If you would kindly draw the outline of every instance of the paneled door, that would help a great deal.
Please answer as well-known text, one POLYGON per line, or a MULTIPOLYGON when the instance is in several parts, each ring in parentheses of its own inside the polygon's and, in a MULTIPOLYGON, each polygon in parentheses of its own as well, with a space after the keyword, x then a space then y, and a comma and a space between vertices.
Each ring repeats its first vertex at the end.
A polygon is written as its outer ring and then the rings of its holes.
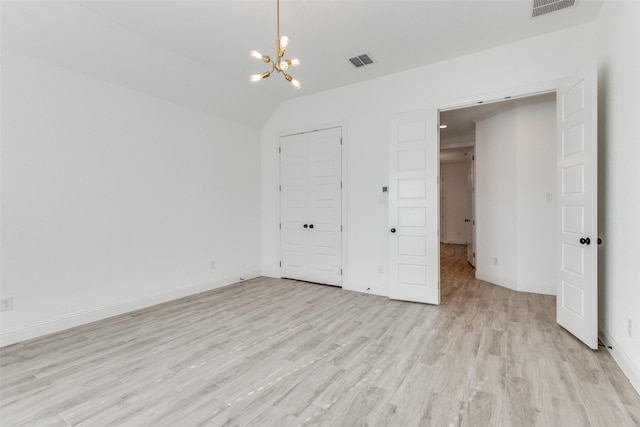
POLYGON ((342 223, 342 175, 341 128, 334 128, 281 137, 280 142, 280 193, 281 221, 280 225, 281 253, 280 273, 282 277, 332 285, 341 286, 342 272, 341 264, 342 256, 342 223))
POLYGON ((593 349, 598 349, 597 270, 598 253, 597 200, 597 73, 594 65, 591 70, 578 77, 570 79, 557 90, 557 144, 559 225, 558 236, 558 247, 560 260, 558 268, 557 311, 557 322, 583 342, 593 349))
POLYGON ((437 110, 424 111, 400 114, 393 116, 390 126, 389 145, 389 228, 390 250, 389 257, 390 271, 389 298, 435 304, 440 303, 439 274, 439 206, 438 202, 439 148, 437 119, 438 115, 437 110))

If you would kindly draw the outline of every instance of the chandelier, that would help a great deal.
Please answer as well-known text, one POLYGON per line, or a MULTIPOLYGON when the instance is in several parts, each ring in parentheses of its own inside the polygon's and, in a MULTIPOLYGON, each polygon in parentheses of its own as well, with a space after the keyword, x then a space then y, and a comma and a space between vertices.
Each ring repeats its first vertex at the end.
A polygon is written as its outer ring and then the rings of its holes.
POLYGON ((264 62, 272 64, 272 70, 264 72, 260 74, 255 74, 250 76, 250 82, 256 82, 269 77, 273 72, 281 73, 287 81, 288 81, 297 89, 301 89, 301 83, 286 72, 290 66, 297 67, 300 63, 300 59, 293 59, 289 60, 284 58, 286 48, 289 42, 289 38, 286 36, 280 36, 280 27, 279 0, 277 0, 277 28, 276 51, 276 59, 272 60, 269 56, 264 55, 254 50, 250 51, 251 56, 264 62))

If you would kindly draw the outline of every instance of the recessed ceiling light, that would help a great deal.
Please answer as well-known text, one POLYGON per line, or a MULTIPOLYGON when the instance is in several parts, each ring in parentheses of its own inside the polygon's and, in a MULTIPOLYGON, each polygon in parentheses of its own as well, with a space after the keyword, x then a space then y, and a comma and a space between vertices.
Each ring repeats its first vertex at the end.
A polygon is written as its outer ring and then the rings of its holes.
POLYGON ((447 125, 445 124, 439 126, 440 129, 444 129, 447 128, 447 125))

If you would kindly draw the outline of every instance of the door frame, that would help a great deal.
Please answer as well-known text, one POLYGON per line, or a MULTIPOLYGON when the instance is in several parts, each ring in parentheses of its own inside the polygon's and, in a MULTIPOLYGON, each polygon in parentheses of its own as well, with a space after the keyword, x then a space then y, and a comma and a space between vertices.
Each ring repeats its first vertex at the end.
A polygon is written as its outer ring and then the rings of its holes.
MULTIPOLYGON (((438 109, 438 116, 443 111, 475 106, 485 103, 496 102, 509 99, 519 98, 553 92, 557 93, 568 78, 575 75, 581 71, 579 69, 570 71, 566 75, 547 81, 488 92, 484 94, 465 98, 461 98, 437 104, 431 107, 438 109)), ((555 225, 559 228, 561 219, 556 212, 555 225)), ((555 178, 557 183, 558 178, 557 173, 555 178)), ((557 291, 557 283, 554 284, 557 291)), ((597 282, 598 277, 594 278, 597 282)))
MULTIPOLYGON (((340 287, 345 288, 348 282, 347 243, 348 224, 347 220, 348 216, 347 194, 348 190, 347 176, 347 119, 342 120, 284 130, 277 132, 275 148, 277 152, 277 173, 278 177, 277 182, 278 187, 276 190, 278 194, 278 221, 276 225, 278 238, 276 251, 279 260, 282 246, 281 239, 280 226, 282 217, 280 184, 282 184, 281 169, 281 158, 279 154, 280 146, 280 139, 287 136, 324 130, 334 128, 341 128, 341 136, 342 140, 341 149, 341 180, 342 184, 341 199, 341 221, 342 225, 341 242, 341 264, 342 274, 340 287)), ((280 265, 278 265, 278 276, 282 278, 280 271, 280 265)))

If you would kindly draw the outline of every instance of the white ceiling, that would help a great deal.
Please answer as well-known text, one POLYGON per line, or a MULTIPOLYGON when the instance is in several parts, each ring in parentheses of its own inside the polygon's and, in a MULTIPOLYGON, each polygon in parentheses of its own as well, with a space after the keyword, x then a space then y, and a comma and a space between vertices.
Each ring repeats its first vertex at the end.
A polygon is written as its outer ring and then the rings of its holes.
POLYGON ((253 85, 248 82, 248 76, 266 70, 265 64, 248 56, 252 48, 273 57, 275 52, 275 0, 192 1, 123 0, 119 1, 2 1, 2 46, 60 66, 259 128, 279 103, 285 100, 342 86, 594 21, 604 0, 577 0, 576 6, 534 19, 530 18, 532 5, 530 0, 494 0, 330 1, 281 0, 281 32, 291 38, 287 57, 299 57, 303 63, 291 73, 304 85, 299 92, 277 75, 253 85), (377 61, 373 65, 356 69, 348 61, 348 57, 367 52, 377 61))

